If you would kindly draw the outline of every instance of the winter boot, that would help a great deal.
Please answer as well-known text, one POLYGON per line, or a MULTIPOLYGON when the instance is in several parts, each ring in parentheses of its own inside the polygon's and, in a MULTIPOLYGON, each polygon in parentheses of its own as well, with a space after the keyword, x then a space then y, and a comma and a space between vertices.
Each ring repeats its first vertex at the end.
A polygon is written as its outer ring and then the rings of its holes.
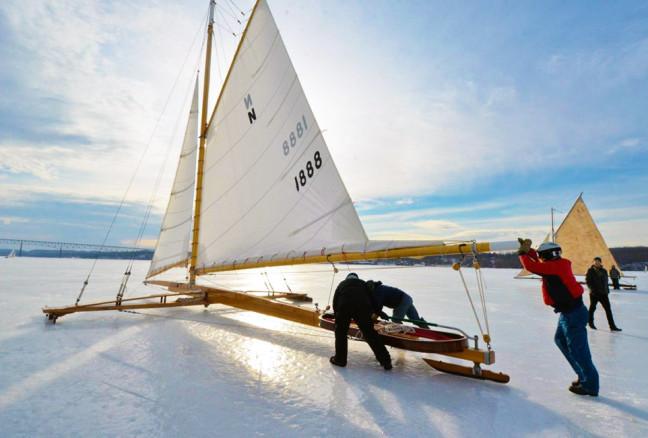
POLYGON ((577 385, 573 385, 569 387, 569 391, 576 394, 581 395, 589 395, 595 397, 599 395, 597 394, 589 391, 581 385, 579 384, 577 385))
POLYGON ((330 359, 330 363, 337 366, 341 367, 345 367, 346 365, 346 363, 344 363, 337 361, 336 356, 331 356, 330 359))
POLYGON ((621 332, 622 330, 622 329, 616 326, 612 326, 614 327, 610 327, 610 330, 613 332, 621 332))
POLYGON ((590 329, 597 330, 597 329, 593 322, 589 322, 588 326, 589 326, 590 329))

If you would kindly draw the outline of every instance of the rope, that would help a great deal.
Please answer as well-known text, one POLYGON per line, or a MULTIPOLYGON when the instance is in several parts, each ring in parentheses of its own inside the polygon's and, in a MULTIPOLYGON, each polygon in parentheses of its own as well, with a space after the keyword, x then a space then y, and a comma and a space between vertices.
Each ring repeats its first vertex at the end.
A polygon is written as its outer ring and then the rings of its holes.
POLYGON ((261 273, 266 289, 269 295, 270 293, 274 294, 274 288, 273 288, 267 273, 266 271, 265 271, 261 273))
POLYGON ((482 334, 484 333, 482 326, 475 307, 468 287, 463 274, 460 263, 458 262, 453 265, 453 269, 455 269, 459 274, 463 285, 472 310, 479 329, 482 334))
MULTIPOLYGON (((134 171, 129 181, 126 189, 121 199, 117 209, 113 216, 105 236, 100 247, 97 257, 95 258, 74 305, 78 305, 83 295, 95 268, 100 254, 105 246, 116 221, 126 201, 127 196, 131 188, 137 174, 150 147, 161 120, 167 108, 182 72, 197 38, 203 28, 202 24, 195 35, 191 44, 190 48, 185 57, 177 75, 174 80, 173 84, 155 124, 144 150, 140 156, 134 171)), ((201 22, 206 21, 207 11, 201 22)))
POLYGON ((329 307, 330 309, 331 301, 331 297, 336 274, 339 272, 338 268, 336 267, 334 263, 329 260, 330 265, 331 263, 332 269, 332 274, 331 281, 328 298, 327 303, 327 311, 329 307))
POLYGON ((486 333, 484 333, 484 340, 490 345, 490 332, 486 302, 486 288, 482 273, 480 268, 481 267, 475 256, 474 264, 473 265, 476 273, 476 277, 478 289, 480 296, 482 308, 483 315, 486 329, 486 333))
MULTIPOLYGON (((135 247, 139 246, 148 225, 155 200, 166 168, 168 163, 170 154, 172 147, 175 143, 174 140, 180 128, 180 123, 183 117, 177 117, 172 134, 171 139, 167 146, 162 164, 159 169, 156 179, 151 192, 145 213, 139 228, 137 237, 135 241, 135 247)), ((127 289, 127 284, 130 278, 135 259, 135 255, 132 256, 127 265, 116 299, 117 306, 119 305, 127 289)), ((192 88, 194 83, 189 82, 185 91, 185 99, 190 101, 189 106, 191 106, 191 102, 193 98, 192 88), (189 100, 187 96, 190 96, 189 100)), ((197 70, 205 44, 203 41, 199 54, 194 64, 194 70, 197 70)), ((184 66, 180 70, 184 70, 184 66)))
POLYGON ((283 280, 287 288, 290 293, 293 293, 292 289, 291 289, 285 276, 282 271, 279 271, 283 278, 283 280))

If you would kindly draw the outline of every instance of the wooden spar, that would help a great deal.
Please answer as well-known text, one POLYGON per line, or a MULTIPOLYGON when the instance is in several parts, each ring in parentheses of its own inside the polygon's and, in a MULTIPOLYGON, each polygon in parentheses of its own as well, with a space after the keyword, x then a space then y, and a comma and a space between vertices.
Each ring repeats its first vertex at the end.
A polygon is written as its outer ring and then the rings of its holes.
POLYGON ((278 266, 318 263, 341 262, 378 259, 387 259, 407 257, 415 257, 449 255, 465 254, 490 252, 500 249, 488 242, 478 242, 474 243, 461 243, 445 245, 422 246, 406 248, 388 249, 375 251, 340 253, 325 255, 316 255, 300 257, 249 261, 239 263, 196 269, 197 276, 209 273, 236 270, 278 266))
POLYGON ((189 265, 189 283, 194 285, 197 272, 196 268, 198 252, 198 244, 200 224, 200 213, 201 207, 204 164, 205 146, 207 133, 221 101, 222 96, 228 82, 233 67, 246 35, 247 31, 256 11, 258 4, 258 0, 256 1, 240 40, 226 76, 221 88, 213 112, 208 122, 207 119, 207 113, 212 40, 213 29, 215 0, 210 0, 210 18, 208 29, 204 85, 201 120, 201 132, 197 168, 196 191, 194 210, 194 219, 192 237, 191 255, 189 265))
POLYGON ((203 174, 206 136, 207 130, 207 114, 209 90, 210 78, 211 55, 214 15, 215 0, 210 0, 210 13, 207 34, 207 46, 206 51, 204 80, 200 135, 198 155, 196 183, 194 210, 191 253, 189 271, 189 280, 190 284, 194 284, 196 275, 195 270, 197 259, 199 228, 200 230, 200 215, 202 195, 203 174))
MULTIPOLYGON (((150 295, 126 299, 122 301, 130 303, 118 305, 113 301, 74 306, 60 307, 46 307, 41 310, 53 321, 62 316, 74 313, 104 311, 122 311, 173 307, 206 306, 213 304, 221 304, 237 308, 283 319, 314 327, 320 327, 320 312, 314 308, 303 307, 275 300, 271 297, 243 293, 230 290, 199 285, 191 286, 186 283, 180 283, 168 281, 151 281, 147 283, 166 287, 178 293, 150 295), (164 302, 166 298, 171 296, 179 297, 179 301, 171 302, 164 302), (161 298, 157 301, 143 301, 155 298, 161 298), (133 302, 140 300, 144 302, 133 302)), ((434 353, 454 358, 466 360, 478 364, 493 364, 495 360, 495 351, 469 347, 462 351, 456 352, 444 352, 434 353)))
POLYGON ((151 295, 124 300, 130 302, 170 296, 187 297, 175 302, 143 302, 128 304, 117 304, 115 300, 105 302, 88 304, 81 306, 53 307, 46 307, 41 310, 52 319, 72 313, 98 311, 140 309, 189 306, 198 305, 222 304, 303 324, 318 327, 319 323, 319 311, 313 308, 311 309, 277 301, 270 297, 261 296, 205 286, 195 286, 191 287, 186 284, 171 282, 158 281, 149 283, 167 286, 171 290, 176 290, 180 292, 173 294, 163 294, 151 295))

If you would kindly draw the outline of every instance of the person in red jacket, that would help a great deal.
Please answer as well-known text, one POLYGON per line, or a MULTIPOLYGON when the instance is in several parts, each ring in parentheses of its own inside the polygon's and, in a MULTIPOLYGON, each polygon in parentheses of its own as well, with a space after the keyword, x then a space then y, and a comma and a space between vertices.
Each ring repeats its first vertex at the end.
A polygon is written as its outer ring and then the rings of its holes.
POLYGON ((597 396, 599 391, 599 376, 596 368, 593 363, 588 343, 586 327, 589 315, 582 299, 583 289, 574 276, 570 261, 561 257, 561 247, 554 242, 546 242, 540 245, 537 252, 531 248, 532 241, 528 239, 518 239, 520 243, 519 258, 522 265, 526 270, 537 275, 541 276, 543 300, 546 305, 553 307, 555 312, 560 314, 557 328, 554 338, 555 342, 579 378, 568 388, 571 392, 581 395, 597 396))

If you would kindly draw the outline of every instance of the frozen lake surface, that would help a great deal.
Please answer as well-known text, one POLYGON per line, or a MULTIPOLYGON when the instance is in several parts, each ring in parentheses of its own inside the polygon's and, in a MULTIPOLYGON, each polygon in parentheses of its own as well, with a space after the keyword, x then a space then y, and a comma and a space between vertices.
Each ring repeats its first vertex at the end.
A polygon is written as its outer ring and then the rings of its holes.
MULTIPOLYGON (((0 260, 0 424, 2 436, 311 436, 648 436, 648 373, 644 372, 648 355, 648 276, 638 273, 639 291, 612 292, 611 299, 616 320, 623 333, 609 333, 602 308, 597 311, 598 332, 589 331, 591 350, 601 378, 600 398, 575 396, 566 389, 575 376, 552 341, 557 317, 541 301, 538 281, 512 279, 516 271, 484 269, 488 290, 489 319, 497 363, 489 369, 509 373, 512 381, 506 385, 438 373, 423 362, 418 354, 391 349, 395 367, 390 373, 381 369, 365 343, 351 342, 347 369, 333 368, 328 361, 333 352, 333 333, 222 306, 148 310, 136 314, 109 312, 68 315, 53 325, 47 324, 39 308, 73 303, 91 264, 89 260, 16 258, 0 260)), ((356 269, 362 278, 380 280, 410 292, 422 316, 437 323, 457 326, 474 335, 478 330, 457 273, 448 268, 356 269)), ((308 292, 323 307, 327 304, 332 277, 329 266, 311 266, 270 273, 273 287, 285 290, 284 275, 292 290, 308 292)), ((125 261, 100 261, 83 301, 114 298, 125 266, 125 261)), ((265 278, 257 271, 245 274, 225 274, 205 280, 207 284, 263 290, 265 278)), ((137 262, 128 295, 152 293, 161 289, 140 285, 149 263, 137 262)), ((347 267, 341 266, 334 283, 342 280, 347 267)), ((181 272, 168 274, 181 280, 181 272)))

